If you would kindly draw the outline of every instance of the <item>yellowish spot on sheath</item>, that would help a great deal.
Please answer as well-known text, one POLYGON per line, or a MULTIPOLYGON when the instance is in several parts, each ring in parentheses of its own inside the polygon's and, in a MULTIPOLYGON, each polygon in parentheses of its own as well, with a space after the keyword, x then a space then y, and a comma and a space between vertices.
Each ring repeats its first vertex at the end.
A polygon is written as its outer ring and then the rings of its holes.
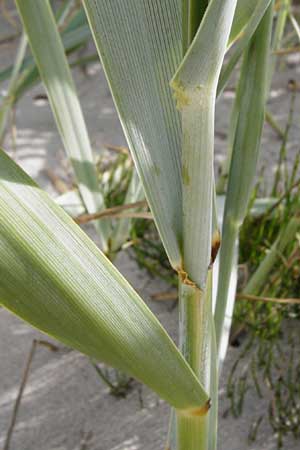
POLYGON ((187 166, 183 165, 182 170, 182 174, 183 184, 185 185, 189 185, 190 181, 190 178, 187 166))
POLYGON ((209 398, 208 400, 203 407, 199 408, 197 408, 191 411, 192 415, 195 416, 199 417, 201 416, 205 416, 208 412, 211 406, 211 401, 209 398))
POLYGON ((174 97, 176 101, 176 105, 177 109, 182 110, 186 105, 187 107, 190 103, 190 99, 184 87, 181 83, 174 81, 172 83, 171 81, 171 86, 174 91, 174 97))
POLYGON ((160 175, 161 171, 160 167, 156 164, 154 164, 153 167, 154 173, 158 176, 160 175))

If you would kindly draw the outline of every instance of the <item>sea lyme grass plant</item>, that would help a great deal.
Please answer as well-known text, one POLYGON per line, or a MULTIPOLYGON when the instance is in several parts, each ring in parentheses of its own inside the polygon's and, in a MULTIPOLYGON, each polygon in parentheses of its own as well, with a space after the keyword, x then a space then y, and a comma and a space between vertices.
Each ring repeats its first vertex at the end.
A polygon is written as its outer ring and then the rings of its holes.
MULTIPOLYGON (((273 3, 263 2, 263 9, 256 7, 261 1, 227 0, 194 1, 189 0, 83 0, 90 27, 107 77, 129 147, 149 205, 171 265, 178 275, 180 304, 179 335, 180 352, 139 296, 75 223, 14 163, 1 151, 0 156, 0 223, 1 229, 0 298, 1 304, 28 322, 75 349, 124 371, 148 385, 174 408, 176 420, 172 421, 171 433, 176 438, 171 450, 214 450, 217 444, 217 398, 218 362, 212 301, 212 268, 221 241, 216 221, 213 163, 214 147, 214 113, 219 80, 225 53, 231 43, 241 38, 245 64, 256 51, 263 61, 267 51, 273 3), (260 13, 260 19, 254 20, 253 15, 260 13)), ((48 0, 15 0, 40 70, 62 136, 76 169, 82 197, 87 206, 90 198, 94 209, 97 197, 102 208, 103 197, 96 182, 87 132, 68 67, 64 60, 63 47, 58 37, 48 0)), ((241 103, 241 127, 237 126, 239 138, 237 148, 246 140, 256 154, 263 120, 264 97, 255 96, 260 108, 252 143, 242 125, 252 105, 251 89, 255 89, 255 76, 261 74, 255 64, 248 77, 244 68, 241 76, 247 89, 245 101, 241 103)), ((222 335, 224 303, 217 302, 217 336, 222 335)), ((251 179, 243 188, 246 203, 251 189, 251 179)), ((103 251, 109 241, 104 231, 103 251)))

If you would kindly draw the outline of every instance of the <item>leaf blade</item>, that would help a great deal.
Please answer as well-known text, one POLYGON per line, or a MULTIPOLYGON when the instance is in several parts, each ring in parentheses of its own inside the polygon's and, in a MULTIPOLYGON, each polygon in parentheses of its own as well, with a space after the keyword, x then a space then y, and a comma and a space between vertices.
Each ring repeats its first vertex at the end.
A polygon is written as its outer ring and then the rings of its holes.
POLYGON ((150 207, 153 213, 156 224, 170 260, 174 268, 180 266, 181 258, 182 223, 181 212, 182 195, 181 190, 181 129, 179 116, 169 86, 169 81, 180 61, 182 53, 181 42, 181 21, 180 2, 176 0, 167 0, 163 2, 159 0, 145 0, 137 2, 136 0, 84 0, 84 4, 97 47, 119 115, 121 123, 150 207))
POLYGON ((126 372, 144 382, 175 407, 182 409, 198 406, 207 400, 206 394, 180 353, 163 328, 131 286, 85 234, 60 207, 53 202, 4 152, 0 150, 0 227, 1 231, 0 248, 0 303, 5 307, 36 327, 76 349, 92 357, 97 358, 126 372))

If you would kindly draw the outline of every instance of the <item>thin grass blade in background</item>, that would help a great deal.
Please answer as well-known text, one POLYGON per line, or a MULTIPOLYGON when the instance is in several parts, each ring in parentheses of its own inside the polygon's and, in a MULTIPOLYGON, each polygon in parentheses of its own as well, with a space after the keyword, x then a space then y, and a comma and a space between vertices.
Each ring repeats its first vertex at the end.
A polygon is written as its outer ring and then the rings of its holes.
MULTIPOLYGON (((55 19, 60 30, 64 47, 67 54, 74 51, 87 42, 92 37, 86 19, 83 8, 74 11, 70 18, 68 16, 74 7, 74 0, 70 0, 62 4, 61 6, 55 14, 55 19)), ((27 90, 31 88, 40 81, 40 76, 33 57, 30 55, 24 57, 19 72, 19 76, 16 81, 15 86, 10 97, 10 106, 13 106, 27 90)), ((0 83, 11 77, 14 69, 13 65, 3 69, 0 73, 0 83)), ((79 59, 75 59, 72 63, 73 66, 79 59)))
POLYGON ((12 69, 9 83, 7 93, 4 97, 0 109, 0 144, 3 142, 4 135, 6 128, 8 115, 14 102, 14 98, 15 90, 21 68, 26 53, 27 47, 27 38, 25 33, 23 32, 21 36, 14 65, 12 69))
MULTIPOLYGON (((15 0, 28 37, 29 42, 39 70, 41 78, 45 86, 53 113, 68 156, 72 164, 82 199, 88 212, 92 213, 101 210, 105 207, 103 195, 100 190, 88 134, 76 90, 51 8, 48 0, 15 0)), ((110 223, 105 220, 96 224, 103 251, 107 253, 110 228, 110 223)))
POLYGON ((280 258, 288 244, 291 243, 300 229, 300 218, 296 216, 290 219, 288 223, 281 231, 278 237, 267 253, 265 257, 260 264, 256 270, 252 275, 246 286, 243 290, 243 294, 257 295, 265 284, 267 279, 277 260, 280 258))
POLYGON ((222 92, 227 84, 232 73, 244 50, 245 50, 263 17, 266 11, 272 0, 261 0, 257 3, 253 12, 245 26, 231 55, 230 56, 229 60, 226 64, 222 69, 218 85, 218 91, 217 95, 219 96, 222 92))
MULTIPOLYGON (((31 88, 40 81, 40 75, 32 56, 28 56, 24 58, 24 62, 20 70, 20 75, 15 87, 13 98, 14 105, 22 96, 27 90, 31 88)), ((77 26, 79 28, 68 31, 68 28, 62 35, 62 40, 66 54, 69 54, 87 42, 91 35, 88 25, 77 26)), ((10 66, 0 72, 0 82, 4 81, 11 76, 13 68, 10 66)), ((74 66, 81 57, 72 62, 71 66, 74 66)))
POLYGON ((78 2, 76 6, 76 0, 65 0, 57 9, 55 12, 55 16, 57 20, 57 24, 60 29, 64 28, 67 22, 70 17, 71 16, 75 14, 76 16, 76 10, 81 7, 78 4, 78 2))
POLYGON ((233 22, 228 43, 229 48, 232 45, 241 37, 248 22, 258 4, 264 0, 238 0, 236 8, 233 22))
POLYGON ((292 25, 295 31, 298 38, 299 43, 300 41, 300 27, 294 15, 290 12, 289 14, 289 18, 292 25))
POLYGON ((274 30, 272 42, 272 51, 269 57, 269 65, 268 74, 269 78, 268 89, 268 93, 270 92, 272 80, 276 64, 277 58, 276 52, 280 49, 288 16, 291 0, 282 0, 280 8, 277 14, 276 26, 274 30))
POLYGON ((151 209, 159 232, 172 266, 177 269, 181 264, 182 226, 181 159, 181 132, 180 119, 173 100, 169 82, 181 60, 182 54, 181 23, 180 1, 176 0, 114 0, 83 0, 98 51, 103 65, 136 168, 144 188, 146 198, 151 209))
POLYGON ((158 321, 138 295, 118 271, 87 236, 60 207, 25 174, 4 152, 0 150, 0 226, 1 230, 0 253, 0 304, 41 330, 69 346, 115 367, 135 377, 149 386, 174 407, 185 410, 188 415, 191 409, 200 407, 207 401, 208 397, 173 342, 158 321))
MULTIPOLYGON (((125 243, 129 236, 132 223, 132 219, 128 218, 122 218, 117 221, 116 226, 112 233, 111 238, 111 248, 112 252, 116 252, 120 250, 123 244, 125 243)), ((145 198, 144 191, 136 170, 134 168, 130 182, 127 191, 125 198, 124 205, 131 204, 142 200, 145 198)), ((138 210, 134 209, 133 211, 135 212, 138 210)))
POLYGON ((55 199, 56 203, 64 209, 72 218, 76 218, 78 216, 83 215, 86 211, 78 190, 70 190, 65 193, 60 195, 55 199))

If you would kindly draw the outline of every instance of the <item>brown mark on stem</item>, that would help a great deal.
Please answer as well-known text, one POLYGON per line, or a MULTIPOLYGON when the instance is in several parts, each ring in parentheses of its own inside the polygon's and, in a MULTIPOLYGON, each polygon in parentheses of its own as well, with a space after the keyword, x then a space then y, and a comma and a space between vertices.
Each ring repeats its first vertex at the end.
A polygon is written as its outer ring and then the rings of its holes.
POLYGON ((213 234, 212 238, 211 257, 210 267, 214 266, 213 265, 219 250, 221 242, 220 234, 219 230, 216 230, 213 234))
POLYGON ((178 268, 177 270, 178 274, 179 277, 181 282, 186 285, 196 288, 198 288, 196 284, 196 283, 189 279, 187 272, 182 268, 178 268))
POLYGON ((205 416, 208 412, 211 406, 211 399, 208 399, 206 403, 201 407, 199 408, 195 408, 182 411, 182 414, 186 416, 193 417, 200 417, 205 416))
POLYGON ((211 399, 208 399, 204 406, 200 408, 194 409, 196 410, 192 410, 192 415, 197 416, 205 416, 208 412, 211 407, 211 399))

